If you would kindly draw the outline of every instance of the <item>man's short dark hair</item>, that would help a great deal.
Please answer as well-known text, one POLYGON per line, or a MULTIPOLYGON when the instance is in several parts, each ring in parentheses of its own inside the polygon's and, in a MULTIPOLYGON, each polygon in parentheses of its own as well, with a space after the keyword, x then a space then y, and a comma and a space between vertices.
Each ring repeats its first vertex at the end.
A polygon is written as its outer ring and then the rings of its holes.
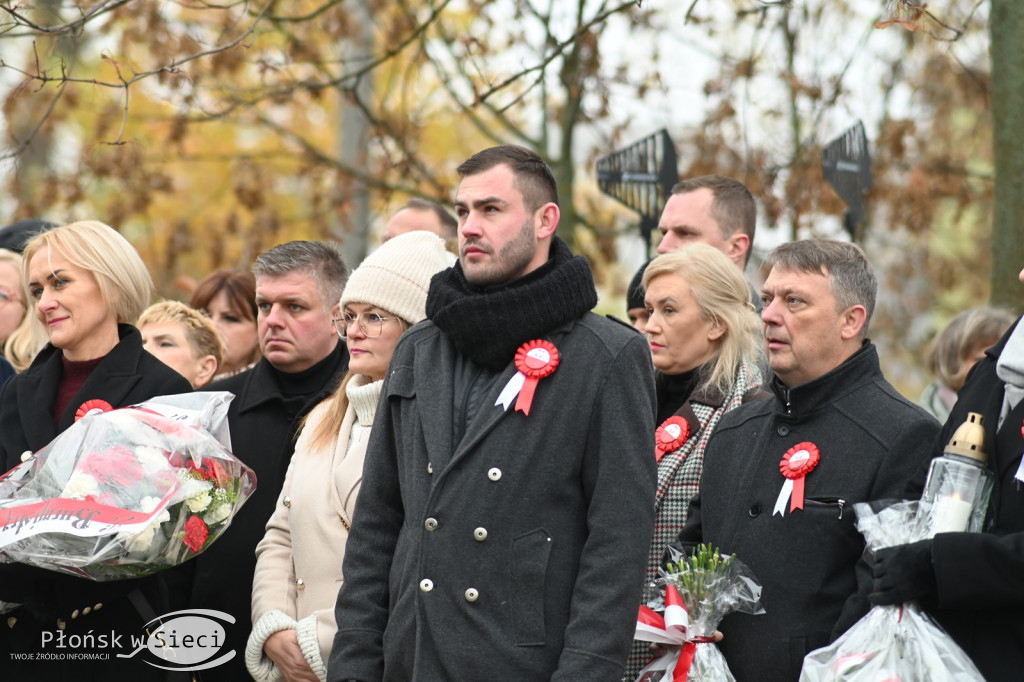
POLYGON ((404 207, 399 210, 409 209, 421 211, 430 211, 434 212, 438 219, 441 226, 442 233, 440 236, 444 239, 449 239, 457 236, 458 222, 441 204, 433 201, 417 197, 413 197, 408 200, 404 207))
POLYGON ((457 172, 461 178, 482 173, 502 164, 510 166, 514 174, 513 186, 519 191, 523 198, 525 207, 531 214, 548 202, 558 205, 557 183, 550 168, 538 154, 531 150, 521 146, 511 145, 500 145, 478 152, 458 166, 457 172))
POLYGON ((753 244, 756 227, 756 205, 750 192, 744 184, 731 178, 717 175, 705 175, 681 181, 672 187, 672 194, 684 194, 705 188, 711 190, 713 197, 711 208, 711 216, 718 223, 723 240, 739 231, 749 235, 751 245, 753 244))
POLYGON ((332 242, 308 241, 292 241, 273 247, 258 257, 251 268, 258 284, 261 277, 280 277, 295 273, 305 274, 313 278, 317 285, 325 311, 328 315, 332 307, 339 301, 349 275, 349 270, 345 262, 340 246, 332 242))
POLYGON ((852 243, 826 239, 807 239, 784 244, 773 249, 766 257, 765 264, 785 270, 806 272, 828 276, 830 290, 835 298, 841 311, 855 305, 863 305, 867 313, 862 333, 865 336, 874 310, 877 291, 877 278, 861 247, 852 243))

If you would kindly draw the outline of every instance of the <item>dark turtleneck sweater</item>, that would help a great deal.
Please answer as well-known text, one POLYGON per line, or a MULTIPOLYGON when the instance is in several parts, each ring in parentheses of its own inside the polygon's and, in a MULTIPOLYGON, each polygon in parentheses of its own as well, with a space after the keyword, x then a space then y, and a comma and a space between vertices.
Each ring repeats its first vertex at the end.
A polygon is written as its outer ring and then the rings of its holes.
POLYGON ((656 376, 657 406, 656 424, 661 425, 665 420, 674 415, 689 398, 698 383, 700 375, 699 368, 675 375, 668 375, 658 372, 656 376))

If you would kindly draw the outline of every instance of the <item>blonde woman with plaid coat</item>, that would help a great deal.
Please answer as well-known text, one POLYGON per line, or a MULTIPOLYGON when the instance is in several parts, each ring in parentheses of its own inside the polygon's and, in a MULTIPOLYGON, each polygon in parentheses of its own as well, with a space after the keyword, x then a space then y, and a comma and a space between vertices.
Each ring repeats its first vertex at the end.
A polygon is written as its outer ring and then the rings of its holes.
MULTIPOLYGON (((722 415, 745 402, 770 397, 762 388, 765 364, 760 321, 749 302, 749 286, 733 262, 718 250, 704 244, 694 244, 652 260, 643 274, 644 302, 649 318, 645 327, 657 373, 658 427, 656 435, 658 467, 655 528, 648 554, 648 584, 656 578, 666 545, 675 541, 686 520, 689 501, 696 495, 703 465, 704 448, 722 415)), ((645 642, 635 642, 623 679, 632 682, 651 657, 645 642)))

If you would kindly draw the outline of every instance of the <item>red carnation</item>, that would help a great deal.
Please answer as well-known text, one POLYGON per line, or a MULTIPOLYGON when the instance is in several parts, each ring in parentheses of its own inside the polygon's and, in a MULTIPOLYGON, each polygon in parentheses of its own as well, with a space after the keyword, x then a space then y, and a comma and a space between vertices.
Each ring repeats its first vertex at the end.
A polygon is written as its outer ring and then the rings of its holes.
POLYGON ((185 534, 184 543, 195 553, 201 549, 207 540, 208 534, 208 528, 204 521, 198 516, 192 516, 185 522, 185 534))

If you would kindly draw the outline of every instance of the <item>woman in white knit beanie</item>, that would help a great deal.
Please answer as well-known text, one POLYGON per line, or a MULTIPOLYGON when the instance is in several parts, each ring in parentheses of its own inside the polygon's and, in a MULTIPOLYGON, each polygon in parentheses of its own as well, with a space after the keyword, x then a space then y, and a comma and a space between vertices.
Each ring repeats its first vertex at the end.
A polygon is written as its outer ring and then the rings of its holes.
POLYGON ((276 509, 258 546, 252 605, 253 628, 245 653, 247 668, 258 682, 326 679, 326 662, 337 628, 334 617, 335 599, 343 581, 342 561, 359 485, 368 437, 386 370, 397 341, 407 328, 425 318, 427 292, 432 275, 454 264, 455 256, 446 251, 442 240, 431 232, 413 231, 391 239, 363 261, 350 277, 340 300, 341 316, 334 321, 339 334, 345 341, 350 355, 348 372, 336 391, 309 413, 301 429, 276 509))

